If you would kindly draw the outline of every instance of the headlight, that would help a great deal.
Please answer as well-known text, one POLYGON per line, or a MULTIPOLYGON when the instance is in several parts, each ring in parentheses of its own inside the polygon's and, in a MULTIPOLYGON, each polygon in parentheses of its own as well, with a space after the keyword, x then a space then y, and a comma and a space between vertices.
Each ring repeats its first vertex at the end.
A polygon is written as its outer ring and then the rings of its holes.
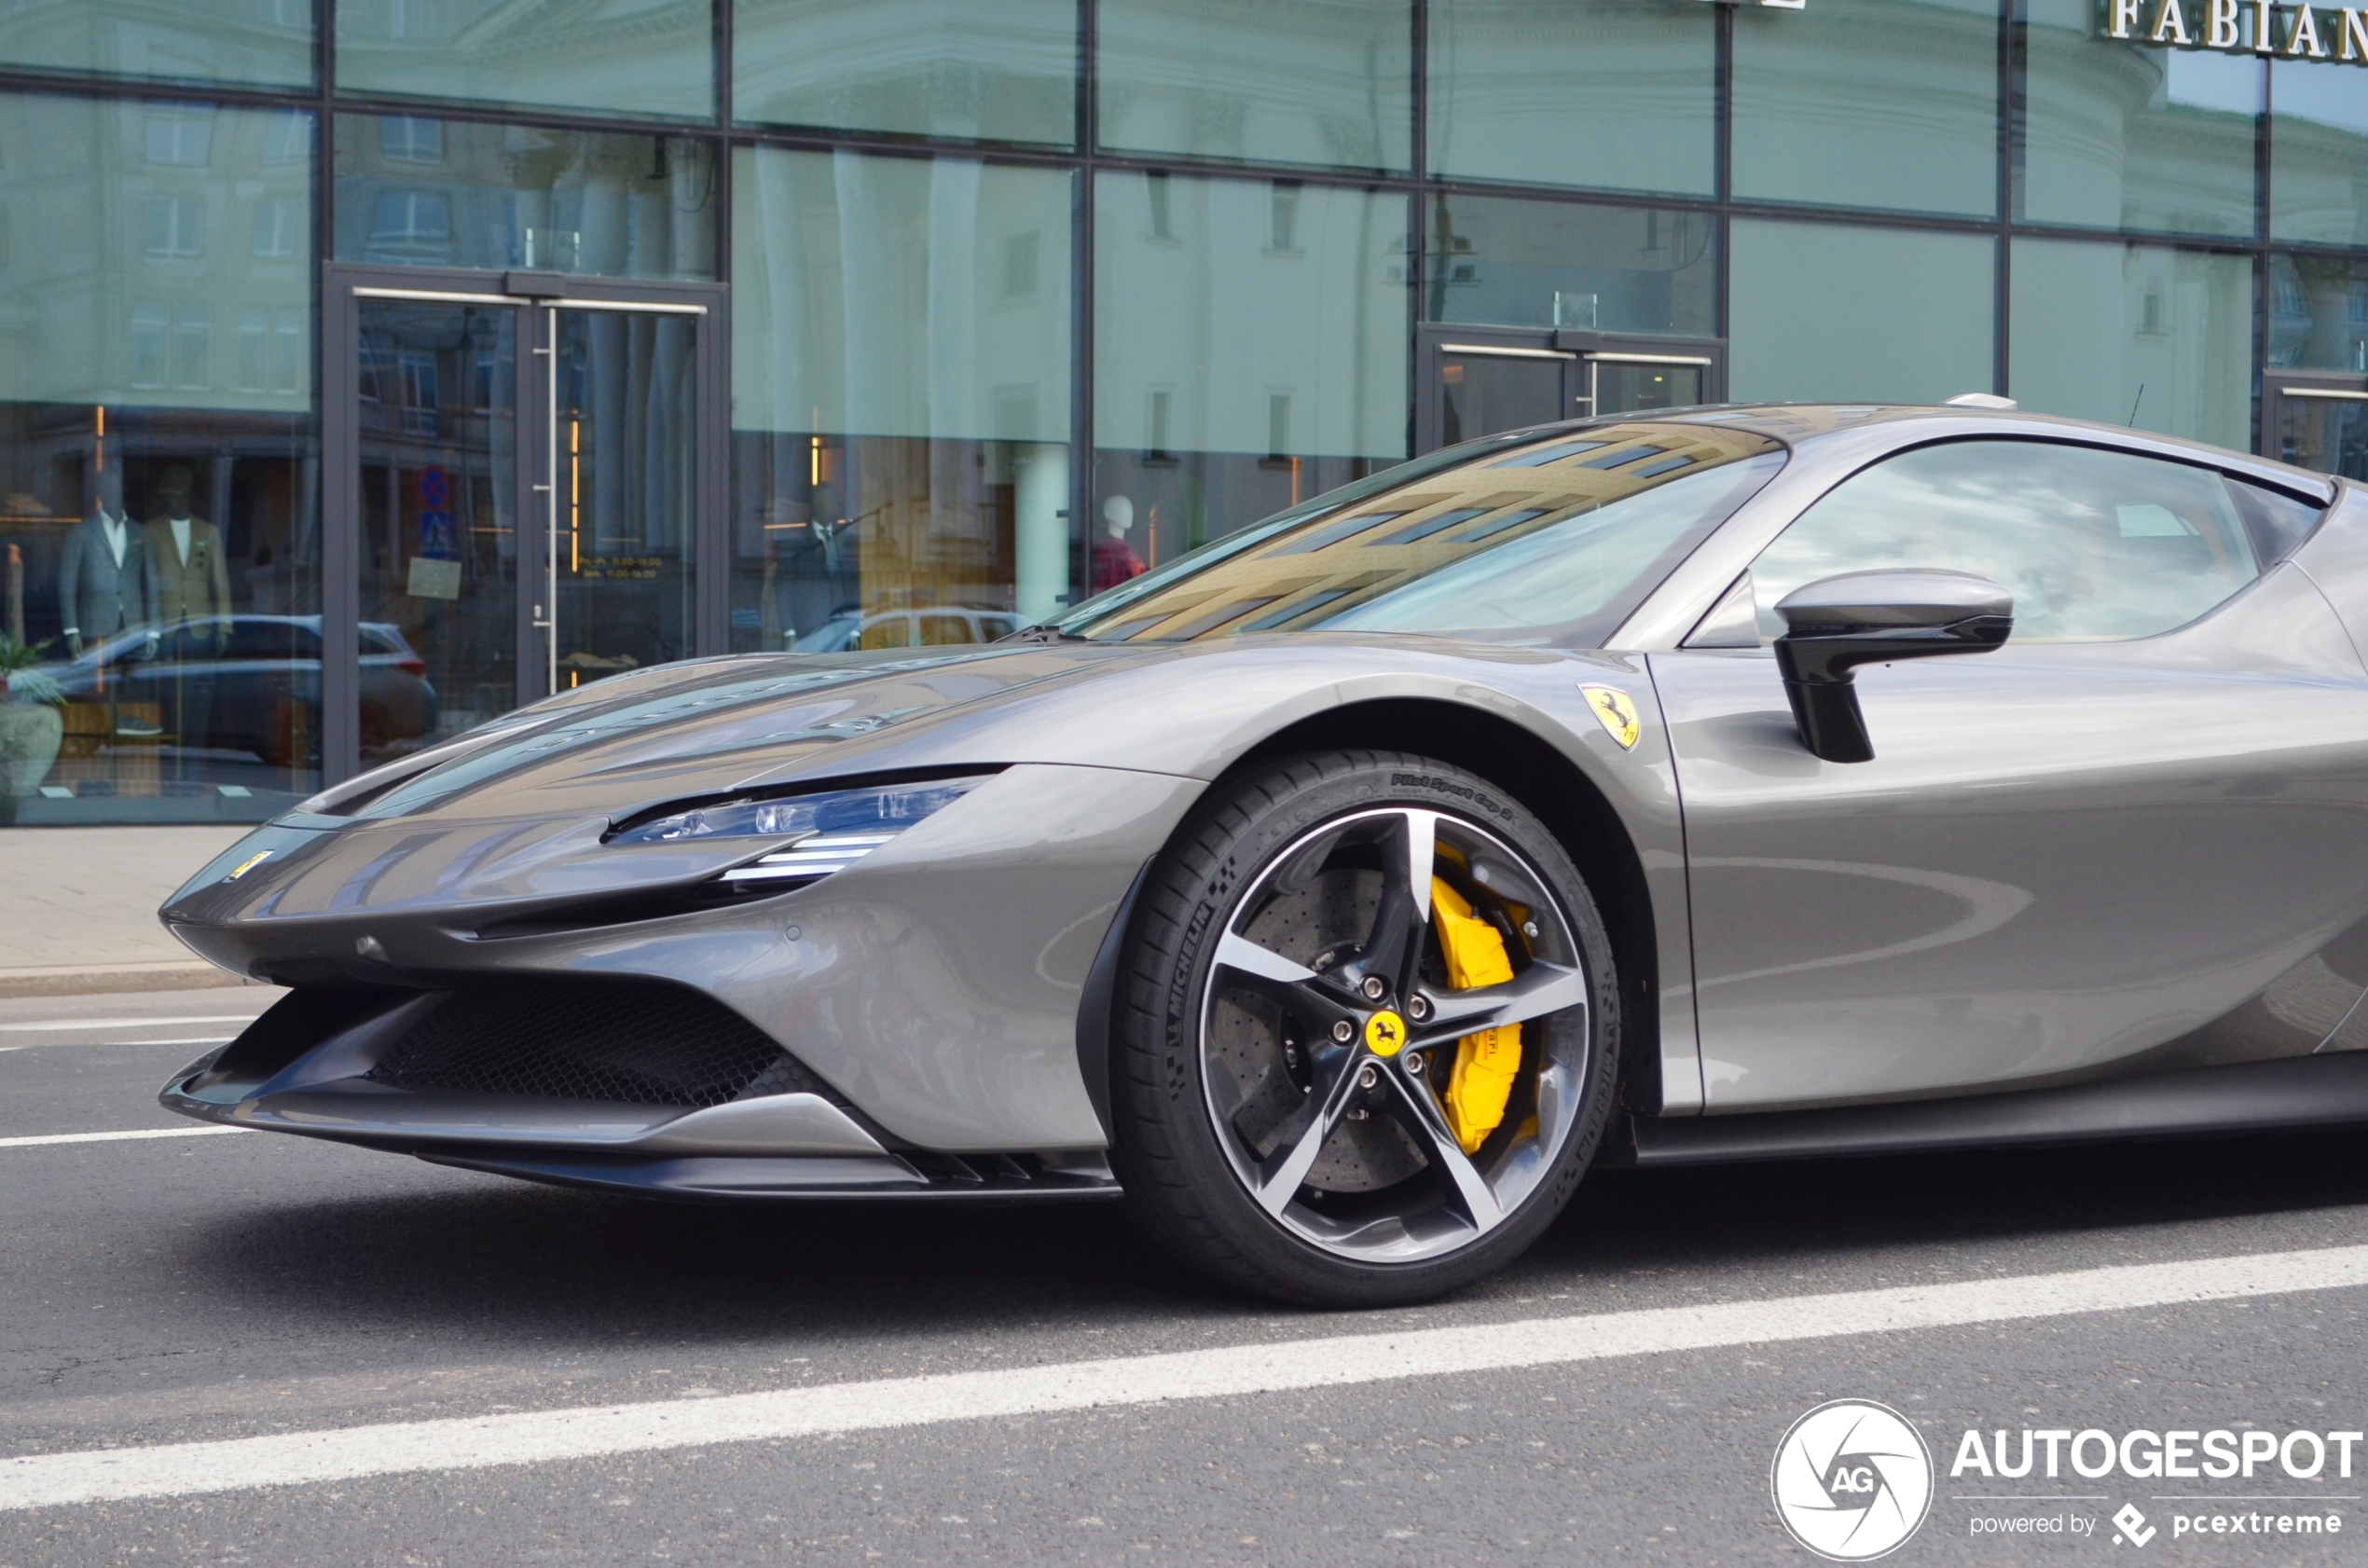
POLYGON ((750 864, 724 873, 723 881, 738 884, 812 879, 841 870, 986 781, 986 776, 873 786, 784 798, 733 801, 694 808, 646 820, 614 834, 612 844, 645 844, 716 838, 784 838, 792 841, 750 864))

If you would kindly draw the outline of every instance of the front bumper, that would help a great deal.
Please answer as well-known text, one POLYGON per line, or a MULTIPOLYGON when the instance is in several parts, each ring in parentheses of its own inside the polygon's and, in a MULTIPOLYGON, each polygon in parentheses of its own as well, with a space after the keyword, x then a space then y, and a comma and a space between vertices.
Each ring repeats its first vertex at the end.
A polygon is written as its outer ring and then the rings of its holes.
POLYGON ((572 1187, 680 1199, 945 1197, 1002 1200, 1113 1197, 1120 1191, 1105 1160, 1091 1151, 1028 1160, 888 1148, 845 1108, 821 1094, 796 1091, 696 1110, 523 1096, 420 1093, 384 1087, 359 1074, 315 1076, 364 1065, 369 1043, 335 1039, 267 1083, 219 1069, 231 1046, 208 1053, 176 1074, 158 1097, 167 1108, 219 1125, 289 1133, 415 1156, 431 1162, 572 1187))
POLYGON ((166 919, 194 949, 239 971, 290 983, 321 1005, 249 1034, 175 1077, 161 1096, 168 1108, 208 1121, 325 1137, 539 1179, 683 1195, 1043 1190, 1107 1186, 1106 1131, 1087 1087, 1080 1004, 1122 899, 1204 787, 1192 779, 1109 768, 1014 766, 849 869, 793 892, 711 908, 653 910, 640 897, 672 887, 592 886, 593 871, 635 864, 629 856, 600 860, 597 836, 565 825, 386 819, 322 830, 264 829, 276 856, 234 883, 221 880, 253 850, 242 845, 167 906, 166 919), (815 1090, 699 1107, 417 1087, 379 1070, 384 1054, 444 997, 500 995, 508 987, 677 986, 690 1004, 719 1007, 790 1053, 815 1090))

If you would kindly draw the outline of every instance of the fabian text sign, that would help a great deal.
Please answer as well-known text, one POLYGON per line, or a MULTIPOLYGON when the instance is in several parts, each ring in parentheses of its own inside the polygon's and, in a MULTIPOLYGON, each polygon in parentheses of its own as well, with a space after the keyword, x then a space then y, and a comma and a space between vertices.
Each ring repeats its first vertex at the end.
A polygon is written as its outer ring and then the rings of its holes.
POLYGON ((2116 39, 2293 58, 2332 59, 2368 64, 2368 11, 2353 7, 2279 7, 2271 0, 2106 0, 2108 35, 2116 39))

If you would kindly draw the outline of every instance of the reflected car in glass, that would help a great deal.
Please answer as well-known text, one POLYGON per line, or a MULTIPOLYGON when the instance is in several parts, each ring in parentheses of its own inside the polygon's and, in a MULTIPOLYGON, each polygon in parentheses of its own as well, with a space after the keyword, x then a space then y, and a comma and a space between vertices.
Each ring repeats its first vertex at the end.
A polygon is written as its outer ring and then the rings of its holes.
MULTIPOLYGON (((117 709, 117 732, 129 737, 164 735, 175 746, 251 753, 278 768, 318 767, 322 657, 320 616, 235 614, 219 620, 189 621, 157 629, 134 629, 94 645, 70 662, 42 667, 70 702, 111 705, 117 709), (186 712, 198 722, 185 733, 171 731, 170 719, 186 712)), ((416 748, 435 728, 439 699, 421 658, 391 623, 360 624, 360 718, 364 755, 378 759, 416 748)))
POLYGON ((1023 619, 1011 612, 952 607, 861 613, 850 609, 834 613, 823 626, 793 639, 791 651, 803 653, 836 653, 848 650, 962 645, 996 641, 1019 630, 1023 619))
POLYGON ((161 1099, 181 1113, 573 1187, 703 1201, 1125 1202, 1147 1234, 1217 1279, 1289 1301, 1366 1305, 1435 1297, 1507 1263, 1551 1224, 1587 1169, 2368 1122, 2368 511, 2350 486, 2235 452, 2006 409, 1820 406, 1687 409, 1521 430, 1437 452, 1239 530, 998 643, 706 659, 639 670, 565 694, 328 790, 227 850, 161 911, 185 943, 227 970, 293 989, 241 1038, 174 1074, 161 1099))

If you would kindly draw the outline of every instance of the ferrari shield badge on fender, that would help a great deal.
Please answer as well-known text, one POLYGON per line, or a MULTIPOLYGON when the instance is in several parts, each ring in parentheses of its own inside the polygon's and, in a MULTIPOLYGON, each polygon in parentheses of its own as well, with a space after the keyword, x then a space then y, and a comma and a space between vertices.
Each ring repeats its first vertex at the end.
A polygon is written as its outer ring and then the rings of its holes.
POLYGON ((1625 693, 1611 687, 1597 685, 1584 685, 1580 689, 1590 708, 1618 744, 1624 750, 1632 750, 1639 737, 1641 725, 1638 710, 1632 701, 1625 693))

